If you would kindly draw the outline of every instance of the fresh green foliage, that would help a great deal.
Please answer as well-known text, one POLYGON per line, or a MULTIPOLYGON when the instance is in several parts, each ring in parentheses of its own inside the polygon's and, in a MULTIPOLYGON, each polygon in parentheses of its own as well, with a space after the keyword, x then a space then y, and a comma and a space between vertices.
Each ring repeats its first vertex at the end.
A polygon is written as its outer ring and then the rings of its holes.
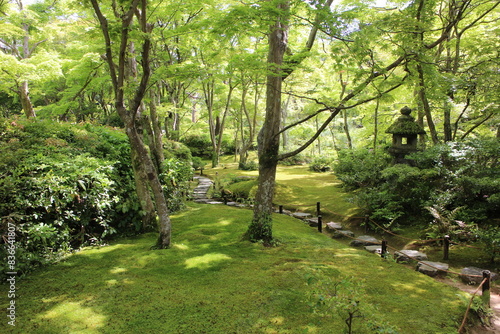
POLYGON ((129 158, 128 143, 123 133, 110 129, 88 125, 79 126, 39 121, 9 121, 2 119, 0 126, 0 175, 0 217, 2 217, 2 230, 6 230, 8 222, 16 224, 19 272, 28 272, 32 266, 56 259, 64 252, 85 245, 97 243, 118 231, 122 233, 136 232, 139 227, 135 225, 140 219, 140 209, 135 198, 129 158))
MULTIPOLYGON (((43 121, 25 121, 0 119, 0 208, 1 230, 6 231, 8 222, 15 223, 17 231, 18 272, 26 273, 34 266, 55 260, 65 252, 86 245, 100 243, 114 234, 129 235, 141 232, 141 208, 137 199, 130 161, 130 151, 127 138, 122 131, 90 124, 76 125, 43 121)), ((190 151, 180 143, 171 143, 168 152, 171 157, 165 160, 161 177, 170 210, 177 211, 183 207, 183 202, 189 190, 188 186, 193 171, 190 162, 190 151)), ((0 253, 6 253, 3 247, 0 253)))
POLYGON ((189 162, 173 158, 167 159, 163 162, 162 170, 163 172, 160 176, 162 179, 162 183, 164 186, 164 191, 169 209, 174 212, 181 210, 184 206, 184 202, 189 190, 190 190, 189 183, 193 176, 193 169, 189 162))
POLYGON ((468 224, 482 224, 499 215, 498 199, 500 192, 500 167, 498 155, 500 144, 497 140, 477 139, 466 142, 441 144, 410 156, 414 166, 400 164, 389 166, 386 160, 380 160, 365 150, 339 154, 339 161, 335 166, 336 175, 350 189, 358 189, 355 193, 356 203, 368 213, 373 219, 390 224, 394 222, 416 221, 410 217, 423 217, 427 224, 434 218, 435 223, 431 224, 431 233, 445 234, 454 231, 462 236, 470 229, 468 224), (447 213, 454 213, 452 217, 447 213))
POLYGON ((390 157, 386 154, 381 152, 364 149, 356 149, 354 150, 343 150, 339 152, 338 161, 334 164, 333 169, 334 173, 343 183, 343 185, 349 189, 357 189, 363 187, 371 187, 377 185, 382 178, 381 171, 389 165, 390 157))
POLYGON ((331 170, 331 166, 333 162, 333 160, 329 158, 323 157, 319 157, 317 158, 316 158, 310 163, 309 167, 311 171, 318 172, 326 172, 331 170))
POLYGON ((500 229, 497 225, 496 227, 489 227, 482 229, 478 231, 479 239, 483 244, 485 248, 485 252, 489 254, 491 259, 491 263, 494 263, 495 259, 500 255, 500 229))
POLYGON ((253 171, 258 170, 258 164, 254 161, 249 161, 245 163, 239 163, 238 167, 240 170, 249 171, 253 171))
MULTIPOLYGON (((345 246, 288 216, 276 214, 273 218, 273 233, 283 243, 277 247, 268 248, 241 239, 252 216, 251 210, 217 206, 191 204, 187 211, 172 215, 173 243, 169 250, 150 250, 157 236, 153 234, 116 241, 109 246, 88 248, 64 259, 61 263, 36 271, 28 279, 17 281, 19 306, 16 316, 16 330, 23 333, 83 332, 88 333, 125 333, 129 332, 160 333, 232 333, 341 333, 346 327, 345 321, 349 310, 347 301, 350 296, 356 297, 365 318, 353 320, 353 329, 375 323, 388 334, 390 328, 399 333, 454 333, 465 310, 465 303, 459 298, 457 290, 391 261, 385 261, 372 254, 345 246), (330 309, 326 307, 315 308, 310 305, 316 292, 332 294, 331 285, 344 280, 338 291, 342 307, 330 309), (309 280, 308 275, 314 275, 314 281, 309 280)), ((0 293, 6 296, 8 285, 0 285, 0 293)), ((0 300, 0 307, 7 308, 8 299, 4 298, 0 300)), ((4 320, 0 325, 0 331, 5 332, 8 325, 4 320)), ((358 334, 371 334, 375 332, 359 330, 358 334)))

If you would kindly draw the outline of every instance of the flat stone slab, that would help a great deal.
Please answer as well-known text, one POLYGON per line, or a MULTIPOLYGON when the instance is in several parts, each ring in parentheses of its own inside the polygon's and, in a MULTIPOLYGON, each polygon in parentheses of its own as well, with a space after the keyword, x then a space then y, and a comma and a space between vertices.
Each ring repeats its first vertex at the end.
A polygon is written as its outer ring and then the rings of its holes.
POLYGON ((436 262, 426 261, 422 261, 417 264, 416 270, 422 273, 432 277, 445 273, 449 268, 449 265, 446 263, 436 262))
POLYGON ((211 201, 210 199, 206 198, 200 198, 195 200, 194 201, 194 202, 199 203, 207 204, 207 202, 211 201))
POLYGON ((312 215, 308 213, 296 212, 291 215, 296 218, 303 219, 311 218, 312 216, 312 215))
POLYGON ((379 244, 382 242, 374 237, 366 235, 364 235, 356 238, 355 240, 351 241, 350 245, 356 247, 366 246, 379 244))
POLYGON ((395 258, 397 262, 410 262, 410 260, 423 261, 428 260, 428 259, 427 255, 421 252, 414 250, 402 250, 394 253, 395 258))
POLYGON ((217 201, 208 201, 205 203, 213 205, 217 205, 224 204, 223 202, 217 201))
MULTIPOLYGON (((466 267, 461 270, 461 273, 460 277, 461 279, 464 283, 473 285, 482 283, 483 278, 483 271, 485 271, 485 269, 483 269, 475 267, 466 267)), ((499 275, 497 273, 491 272, 490 273, 490 277, 491 281, 497 280, 499 279, 499 275)))
POLYGON ((330 222, 326 224, 326 229, 330 231, 341 230, 343 229, 341 224, 339 223, 334 222, 330 222))
POLYGON ((354 232, 353 232, 349 230, 334 230, 333 233, 332 238, 337 238, 352 237, 352 239, 355 235, 354 232))
POLYGON ((368 252, 377 254, 381 254, 382 250, 382 247, 379 245, 372 245, 370 246, 366 246, 364 247, 368 252))
POLYGON ((228 202, 225 204, 229 206, 233 206, 235 207, 239 206, 240 203, 236 202, 228 202))

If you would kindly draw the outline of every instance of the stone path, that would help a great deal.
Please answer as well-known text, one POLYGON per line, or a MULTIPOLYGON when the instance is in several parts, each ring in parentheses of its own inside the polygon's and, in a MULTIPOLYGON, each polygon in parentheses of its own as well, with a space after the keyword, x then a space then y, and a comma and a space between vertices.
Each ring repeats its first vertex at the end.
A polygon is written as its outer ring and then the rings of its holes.
POLYGON ((201 176, 195 176, 194 179, 198 181, 198 184, 193 191, 193 197, 195 202, 200 203, 207 203, 211 201, 208 197, 207 194, 210 188, 213 184, 213 182, 208 178, 201 176))

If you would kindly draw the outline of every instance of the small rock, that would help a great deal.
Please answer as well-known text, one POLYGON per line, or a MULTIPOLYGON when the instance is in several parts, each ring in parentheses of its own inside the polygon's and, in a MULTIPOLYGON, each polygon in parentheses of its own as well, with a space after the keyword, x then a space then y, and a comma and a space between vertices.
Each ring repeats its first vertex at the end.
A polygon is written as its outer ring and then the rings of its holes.
POLYGON ((354 237, 354 232, 353 232, 349 230, 334 230, 332 237, 333 238, 353 237, 354 237))
POLYGON ((340 223, 330 222, 326 224, 326 229, 332 231, 338 230, 342 230, 342 225, 340 223))
POLYGON ((417 264, 416 270, 420 272, 429 276, 433 277, 441 273, 445 273, 449 268, 449 265, 445 263, 437 262, 426 261, 422 261, 417 264))
POLYGON ((410 260, 423 261, 427 260, 428 259, 427 255, 421 252, 414 250, 402 250, 394 253, 394 255, 397 263, 398 262, 410 262, 410 260))
POLYGON ((379 244, 382 242, 377 239, 371 236, 364 235, 358 237, 350 243, 350 245, 355 247, 373 245, 379 244))
MULTIPOLYGON (((483 269, 475 267, 466 267, 461 270, 461 276, 460 274, 461 279, 464 283, 473 285, 475 284, 479 284, 482 282, 483 278, 483 271, 485 271, 485 269, 483 269)), ((491 272, 491 281, 497 280, 499 277, 497 273, 491 272)))

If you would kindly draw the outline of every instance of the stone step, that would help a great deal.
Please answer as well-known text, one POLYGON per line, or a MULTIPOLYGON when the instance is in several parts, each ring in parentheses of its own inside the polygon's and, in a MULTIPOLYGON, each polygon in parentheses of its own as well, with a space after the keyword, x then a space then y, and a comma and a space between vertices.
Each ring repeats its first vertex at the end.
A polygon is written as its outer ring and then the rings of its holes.
POLYGON ((364 235, 356 238, 355 240, 351 241, 350 245, 356 247, 374 245, 381 244, 381 241, 372 236, 364 235))
POLYGON ((303 219, 304 220, 312 217, 312 215, 308 213, 298 212, 294 212, 296 213, 292 213, 292 216, 299 219, 303 219))
POLYGON ((394 255, 396 262, 410 262, 411 260, 422 261, 428 260, 428 259, 427 255, 421 252, 414 250, 402 250, 394 253, 394 255))
POLYGON ((449 265, 445 263, 437 262, 426 261, 422 261, 417 264, 416 270, 422 273, 432 277, 445 273, 449 269, 449 265))
POLYGON ((345 238, 343 237, 350 238, 348 237, 354 238, 355 235, 354 232, 353 232, 349 230, 342 230, 338 229, 340 230, 334 230, 333 233, 332 238, 345 238))
POLYGON ((330 222, 326 224, 326 229, 330 231, 341 230, 343 229, 341 224, 339 223, 334 222, 330 222))

